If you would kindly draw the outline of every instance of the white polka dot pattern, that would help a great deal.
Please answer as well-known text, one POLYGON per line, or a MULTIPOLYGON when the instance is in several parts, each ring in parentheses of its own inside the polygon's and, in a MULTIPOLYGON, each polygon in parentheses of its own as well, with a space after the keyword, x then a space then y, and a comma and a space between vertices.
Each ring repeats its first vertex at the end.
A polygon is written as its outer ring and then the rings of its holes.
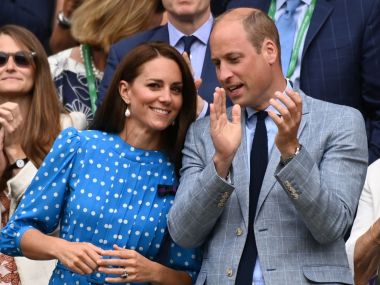
MULTIPOLYGON (((167 235, 166 218, 174 198, 171 194, 163 197, 157 195, 156 189, 159 184, 172 185, 177 183, 173 166, 162 152, 137 149, 125 143, 119 136, 93 131, 80 131, 70 128, 63 131, 59 136, 27 191, 20 205, 0 237, 3 252, 10 255, 20 255, 19 243, 23 233, 32 227, 47 233, 52 231, 61 223, 60 237, 70 241, 90 242, 104 249, 111 249, 113 244, 136 250, 145 256, 155 259, 159 255, 161 247, 167 235)), ((187 271, 192 274, 199 268, 199 258, 193 258, 198 254, 193 250, 185 250, 172 243, 162 261, 172 267, 187 271)), ((53 274, 50 284, 76 284, 90 284, 91 280, 102 283, 105 274, 95 273, 85 277, 71 272, 59 263, 53 274)))

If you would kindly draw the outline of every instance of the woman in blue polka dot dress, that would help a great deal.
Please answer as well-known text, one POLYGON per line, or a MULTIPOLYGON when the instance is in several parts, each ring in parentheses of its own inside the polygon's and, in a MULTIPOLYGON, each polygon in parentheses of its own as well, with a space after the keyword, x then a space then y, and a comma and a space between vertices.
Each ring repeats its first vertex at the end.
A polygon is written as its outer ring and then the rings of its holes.
POLYGON ((81 132, 70 127, 60 134, 36 175, 14 215, 2 232, 0 238, 1 252, 12 256, 23 255, 33 259, 59 259, 49 284, 99 284, 120 283, 191 284, 195 278, 200 266, 199 250, 179 248, 170 238, 167 232, 167 214, 172 204, 177 183, 177 175, 181 162, 181 151, 188 126, 195 119, 196 105, 196 92, 191 72, 179 53, 170 46, 160 43, 142 44, 129 53, 117 69, 104 103, 97 112, 91 130, 81 132), (60 237, 47 236, 58 226, 60 226, 60 237))

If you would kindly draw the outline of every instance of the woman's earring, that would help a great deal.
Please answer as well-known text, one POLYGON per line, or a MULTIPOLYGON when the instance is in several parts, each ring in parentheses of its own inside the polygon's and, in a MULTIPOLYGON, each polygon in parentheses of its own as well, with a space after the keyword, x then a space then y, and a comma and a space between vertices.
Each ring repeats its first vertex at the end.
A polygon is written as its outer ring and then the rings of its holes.
POLYGON ((173 127, 175 124, 175 120, 173 120, 171 124, 173 127))
POLYGON ((128 117, 126 118, 130 117, 131 114, 129 109, 128 106, 128 104, 125 112, 125 117, 128 117))

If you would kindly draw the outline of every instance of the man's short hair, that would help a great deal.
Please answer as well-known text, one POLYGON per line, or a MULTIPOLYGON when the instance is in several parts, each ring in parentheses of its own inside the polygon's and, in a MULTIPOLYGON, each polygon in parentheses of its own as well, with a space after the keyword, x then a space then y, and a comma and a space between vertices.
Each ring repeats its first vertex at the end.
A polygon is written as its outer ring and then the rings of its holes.
MULTIPOLYGON (((253 11, 246 13, 242 13, 241 17, 236 14, 236 20, 240 20, 246 33, 249 40, 256 49, 257 53, 261 52, 263 41, 267 38, 274 42, 278 50, 278 58, 280 58, 280 43, 278 31, 272 19, 265 13, 260 10, 256 9, 249 9, 253 11)), ((225 17, 234 11, 233 9, 227 11, 215 19, 215 25, 225 17)))

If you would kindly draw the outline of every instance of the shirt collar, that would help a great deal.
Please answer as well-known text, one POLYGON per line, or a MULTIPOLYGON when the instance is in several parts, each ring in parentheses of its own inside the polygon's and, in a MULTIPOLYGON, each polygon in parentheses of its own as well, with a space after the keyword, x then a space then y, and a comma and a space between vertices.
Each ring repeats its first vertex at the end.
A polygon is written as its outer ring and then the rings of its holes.
MULTIPOLYGON (((287 0, 277 0, 276 3, 276 11, 280 10, 283 6, 287 0)), ((310 5, 312 0, 301 0, 301 2, 302 2, 308 6, 310 5)))
MULTIPOLYGON (((212 15, 210 15, 209 19, 200 27, 191 35, 193 35, 197 37, 197 39, 205 45, 207 45, 211 31, 213 23, 213 19, 212 15)), ((180 40, 185 34, 180 31, 169 21, 168 24, 168 28, 170 45, 175 46, 177 46, 180 40)))

